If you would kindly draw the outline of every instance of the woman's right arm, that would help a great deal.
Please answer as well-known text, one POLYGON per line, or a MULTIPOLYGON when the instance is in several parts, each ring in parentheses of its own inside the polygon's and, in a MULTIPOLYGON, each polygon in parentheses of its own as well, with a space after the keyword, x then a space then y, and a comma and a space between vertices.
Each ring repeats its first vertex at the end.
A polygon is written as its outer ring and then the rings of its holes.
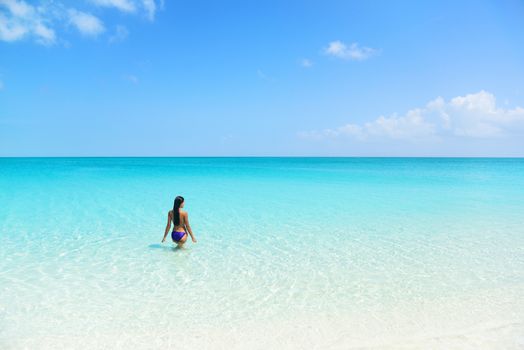
POLYGON ((162 240, 162 243, 165 242, 166 238, 171 226, 171 216, 169 212, 168 211, 168 216, 167 225, 166 227, 164 236, 162 240))
POLYGON ((195 243, 197 242, 193 234, 189 223, 188 216, 187 212, 186 212, 182 215, 184 215, 185 225, 186 230, 190 235, 193 243, 195 243))

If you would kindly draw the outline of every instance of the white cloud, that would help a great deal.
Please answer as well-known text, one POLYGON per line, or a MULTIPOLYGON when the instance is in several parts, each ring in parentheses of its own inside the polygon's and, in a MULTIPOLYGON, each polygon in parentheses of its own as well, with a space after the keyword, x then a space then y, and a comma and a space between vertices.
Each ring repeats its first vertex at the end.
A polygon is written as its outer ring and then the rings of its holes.
POLYGON ((516 133, 524 133, 524 108, 518 107, 511 109, 500 108, 496 106, 496 99, 494 95, 483 90, 477 93, 453 98, 448 102, 439 97, 429 102, 425 107, 413 109, 401 116, 395 114, 388 117, 381 116, 374 120, 360 124, 350 123, 333 129, 316 130, 298 133, 301 137, 320 140, 347 137, 361 141, 390 139, 416 142, 421 140, 442 139, 446 137, 479 138, 497 138, 509 136, 516 133))
MULTIPOLYGON (((99 6, 104 7, 108 7, 115 8, 123 12, 127 13, 131 13, 138 12, 140 9, 145 12, 147 18, 152 21, 154 20, 157 9, 157 1, 153 0, 91 0, 91 2, 99 6)), ((163 8, 164 4, 163 0, 159 1, 160 8, 163 8)))
POLYGON ((138 84, 139 83, 139 79, 135 75, 129 74, 125 75, 123 77, 125 80, 134 84, 138 84))
POLYGON ((347 124, 334 129, 326 129, 319 131, 313 131, 302 133, 300 135, 307 138, 320 139, 346 137, 350 137, 361 141, 376 138, 383 138, 414 141, 435 136, 436 126, 425 120, 422 115, 421 110, 413 110, 408 112, 405 116, 398 116, 394 115, 389 117, 380 116, 376 120, 362 124, 347 124))
POLYGON ((120 42, 125 40, 129 34, 128 30, 125 26, 121 25, 117 25, 115 29, 115 33, 108 38, 109 43, 115 43, 120 42))
POLYGON ((34 11, 34 10, 33 6, 29 5, 23 1, 11 0, 0 0, 0 4, 1 4, 8 8, 8 9, 14 16, 21 17, 27 17, 32 15, 34 11))
POLYGON ((41 40, 43 44, 49 43, 53 43, 55 40, 55 35, 54 31, 41 23, 37 23, 34 28, 34 33, 37 35, 38 39, 36 40, 41 40))
POLYGON ((22 0, 0 0, 0 40, 10 42, 20 40, 29 36, 34 37, 37 42, 46 45, 54 44, 56 38, 54 30, 49 27, 44 7, 36 7, 28 4, 22 0))
POLYGON ((309 68, 313 66, 313 62, 310 60, 305 58, 300 61, 300 65, 304 68, 309 68))
POLYGON ((374 55, 378 53, 378 50, 372 48, 366 47, 360 47, 358 43, 353 43, 348 46, 340 41, 334 41, 329 43, 328 47, 324 49, 324 53, 338 58, 350 60, 365 60, 374 55))
POLYGON ((100 34, 105 31, 102 21, 95 16, 88 13, 82 12, 71 8, 68 12, 70 23, 74 25, 83 35, 96 36, 100 34))
POLYGON ((475 137, 484 137, 503 136, 512 131, 513 128, 521 127, 524 122, 524 108, 518 107, 510 109, 497 108, 495 96, 488 92, 482 91, 476 94, 470 94, 453 98, 441 113, 443 114, 447 127, 453 130, 456 135, 475 137), (454 116, 451 119, 450 115, 454 116))
POLYGON ((121 11, 126 12, 135 12, 136 8, 136 7, 133 1, 125 0, 92 0, 93 3, 100 6, 105 7, 113 7, 121 11))
POLYGON ((142 2, 143 6, 146 11, 148 19, 152 21, 154 19, 156 11, 156 4, 154 0, 142 0, 142 2))
MULTIPOLYGON (((40 44, 49 45, 59 42, 66 43, 64 39, 58 40, 56 32, 60 27, 65 28, 72 23, 83 35, 96 36, 105 31, 102 20, 85 10, 76 8, 69 8, 65 6, 68 2, 64 0, 36 0, 29 2, 22 0, 0 0, 0 41, 12 42, 25 39, 32 39, 40 44)), ((75 4, 86 6, 111 7, 126 13, 136 13, 144 16, 153 21, 158 10, 163 8, 164 4, 163 0, 91 0, 87 2, 75 2, 75 4)), ((111 43, 124 39, 128 33, 125 27, 117 26, 117 33, 108 39, 111 43)))
POLYGON ((24 26, 20 24, 15 21, 10 21, 7 17, 0 13, 0 40, 7 41, 9 42, 18 40, 22 38, 27 34, 29 30, 24 26))

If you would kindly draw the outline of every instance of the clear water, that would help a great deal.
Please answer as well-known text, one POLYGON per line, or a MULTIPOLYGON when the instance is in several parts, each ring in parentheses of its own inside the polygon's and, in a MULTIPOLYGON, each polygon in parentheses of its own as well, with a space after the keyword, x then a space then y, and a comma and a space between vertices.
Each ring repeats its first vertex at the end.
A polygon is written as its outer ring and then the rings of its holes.
POLYGON ((107 158, 0 159, 0 349, 49 349, 74 348, 143 349, 167 347, 182 349, 353 348, 408 349, 523 349, 524 341, 524 159, 245 158, 107 158), (160 244, 173 197, 183 194, 198 243, 174 250, 172 243, 160 244))

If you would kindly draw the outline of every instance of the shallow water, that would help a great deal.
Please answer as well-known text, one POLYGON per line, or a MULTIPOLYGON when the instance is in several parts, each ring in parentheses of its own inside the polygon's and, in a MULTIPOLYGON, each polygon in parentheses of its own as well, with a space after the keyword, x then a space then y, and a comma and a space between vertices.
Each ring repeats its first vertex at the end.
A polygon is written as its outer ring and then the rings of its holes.
POLYGON ((524 159, 304 158, 5 158, 0 163, 0 348, 14 349, 107 348, 145 349, 166 346, 178 348, 325 348, 524 349, 524 173, 524 159), (183 194, 198 243, 174 250, 172 243, 160 244, 173 197, 183 194))

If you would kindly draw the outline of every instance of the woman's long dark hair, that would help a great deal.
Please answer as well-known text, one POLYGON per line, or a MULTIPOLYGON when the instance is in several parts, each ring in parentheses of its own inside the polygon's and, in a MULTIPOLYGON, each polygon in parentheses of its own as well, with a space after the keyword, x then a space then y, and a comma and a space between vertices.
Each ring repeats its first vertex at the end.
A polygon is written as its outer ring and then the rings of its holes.
POLYGON ((184 202, 184 198, 181 196, 177 196, 174 201, 173 210, 173 222, 174 226, 178 226, 180 223, 180 217, 179 213, 180 205, 184 202))

